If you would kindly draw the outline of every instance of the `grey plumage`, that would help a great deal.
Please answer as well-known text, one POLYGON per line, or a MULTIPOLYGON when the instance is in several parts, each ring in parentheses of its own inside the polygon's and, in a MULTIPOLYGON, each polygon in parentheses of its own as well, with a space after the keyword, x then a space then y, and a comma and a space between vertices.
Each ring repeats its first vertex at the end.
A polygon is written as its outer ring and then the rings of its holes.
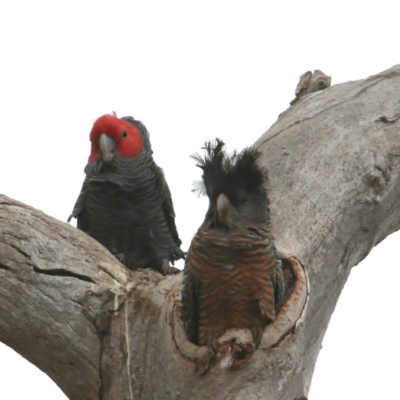
POLYGON ((180 248, 181 242, 176 228, 174 208, 170 191, 162 171, 154 162, 148 133, 144 125, 130 117, 126 117, 119 119, 114 116, 108 116, 107 123, 123 124, 128 123, 139 130, 143 143, 140 153, 134 157, 122 157, 115 155, 111 163, 105 163, 100 155, 93 163, 89 161, 85 169, 86 176, 83 186, 72 213, 68 221, 73 217, 78 218, 77 227, 96 239, 121 260, 129 269, 146 268, 152 268, 165 274, 177 271, 168 264, 185 256, 180 248), (112 117, 119 121, 114 121, 112 117))

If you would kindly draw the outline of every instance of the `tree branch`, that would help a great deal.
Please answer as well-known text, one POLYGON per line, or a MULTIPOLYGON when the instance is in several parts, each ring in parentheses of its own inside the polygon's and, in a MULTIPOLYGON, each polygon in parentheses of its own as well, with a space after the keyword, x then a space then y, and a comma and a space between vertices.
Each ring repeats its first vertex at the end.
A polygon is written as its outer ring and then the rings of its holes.
MULTIPOLYGON (((300 97, 255 144, 264 154, 262 161, 269 170, 272 225, 277 248, 285 258, 286 276, 291 285, 285 306, 274 323, 266 327, 261 345, 249 360, 234 368, 226 357, 220 362, 207 364, 206 350, 187 341, 180 317, 181 275, 164 277, 151 270, 128 271, 103 247, 85 234, 32 208, 4 196, 0 196, 0 340, 10 346, 49 375, 71 399, 224 399, 256 399, 263 395, 273 399, 290 400, 307 396, 316 359, 331 315, 351 268, 363 259, 375 245, 400 227, 400 161, 399 120, 400 65, 365 80, 338 85, 300 97)), ((229 335, 246 335, 242 332, 228 332, 219 340, 229 342, 229 335)))

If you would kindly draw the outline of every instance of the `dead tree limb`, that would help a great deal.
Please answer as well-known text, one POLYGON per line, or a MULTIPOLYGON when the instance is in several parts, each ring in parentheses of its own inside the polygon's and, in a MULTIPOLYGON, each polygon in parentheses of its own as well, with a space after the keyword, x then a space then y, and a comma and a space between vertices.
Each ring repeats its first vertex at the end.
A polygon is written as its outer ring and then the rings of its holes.
POLYGON ((158 399, 253 399, 294 400, 307 396, 314 367, 329 320, 351 268, 362 260, 374 246, 400 227, 400 65, 389 70, 364 80, 338 85, 300 97, 255 144, 263 153, 263 162, 269 170, 272 223, 277 248, 286 258, 286 270, 292 282, 290 295, 277 320, 266 328, 261 346, 249 361, 236 368, 229 368, 229 363, 212 365, 203 376, 196 369, 204 356, 205 349, 187 342, 180 317, 181 274, 165 278, 155 272, 146 270, 131 273, 99 244, 81 232, 34 209, 4 196, 0 196, 0 339, 49 375, 72 400, 158 399))

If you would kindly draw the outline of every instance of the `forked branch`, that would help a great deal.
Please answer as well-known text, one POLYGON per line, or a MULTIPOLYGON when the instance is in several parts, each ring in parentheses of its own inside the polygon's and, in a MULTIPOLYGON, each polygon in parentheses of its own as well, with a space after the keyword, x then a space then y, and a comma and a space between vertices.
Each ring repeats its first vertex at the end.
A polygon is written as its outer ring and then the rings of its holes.
POLYGON ((255 144, 263 153, 262 161, 269 171, 272 226, 276 246, 286 261, 287 280, 293 284, 287 302, 275 322, 266 327, 261 345, 249 360, 239 365, 231 362, 233 336, 246 342, 246 332, 229 332, 220 339, 227 349, 214 364, 203 364, 207 351, 188 342, 183 331, 180 316, 181 275, 164 277, 152 270, 128 271, 104 248, 85 234, 32 208, 4 196, 0 196, 0 340, 10 346, 49 375, 72 400, 158 399, 259 399, 290 400, 306 398, 314 367, 331 314, 352 266, 360 262, 374 246, 400 227, 400 126, 399 120, 400 66, 396 67, 365 80, 338 85, 301 96, 255 144))

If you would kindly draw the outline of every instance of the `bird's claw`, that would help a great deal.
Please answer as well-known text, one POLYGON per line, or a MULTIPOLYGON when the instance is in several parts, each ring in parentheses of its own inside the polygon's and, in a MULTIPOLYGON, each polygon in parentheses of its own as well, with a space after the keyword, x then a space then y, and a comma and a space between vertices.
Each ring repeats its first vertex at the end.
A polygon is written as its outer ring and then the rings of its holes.
POLYGON ((162 273, 164 275, 174 275, 179 273, 180 271, 178 268, 174 267, 169 264, 168 260, 165 260, 162 265, 162 269, 161 267, 162 273))

